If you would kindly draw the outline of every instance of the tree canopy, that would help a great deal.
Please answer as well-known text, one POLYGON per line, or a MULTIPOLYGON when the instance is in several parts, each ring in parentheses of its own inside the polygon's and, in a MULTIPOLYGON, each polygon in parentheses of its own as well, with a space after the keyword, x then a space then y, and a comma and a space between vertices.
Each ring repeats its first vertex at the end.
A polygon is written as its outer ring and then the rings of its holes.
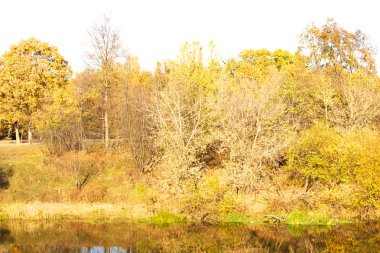
POLYGON ((10 125, 17 122, 21 127, 25 127, 32 122, 35 115, 45 104, 51 102, 52 93, 56 90, 66 85, 72 73, 68 63, 59 52, 57 48, 34 38, 26 40, 22 40, 16 45, 11 46, 10 50, 1 56, 0 61, 0 117, 10 125))
POLYGON ((311 68, 323 68, 328 66, 335 67, 340 67, 350 72, 352 72, 360 68, 363 68, 372 73, 376 73, 374 54, 375 56, 375 51, 366 34, 359 30, 352 33, 340 26, 332 19, 328 19, 326 23, 320 27, 315 26, 314 24, 307 27, 305 31, 300 36, 300 44, 299 51, 308 56, 311 68))

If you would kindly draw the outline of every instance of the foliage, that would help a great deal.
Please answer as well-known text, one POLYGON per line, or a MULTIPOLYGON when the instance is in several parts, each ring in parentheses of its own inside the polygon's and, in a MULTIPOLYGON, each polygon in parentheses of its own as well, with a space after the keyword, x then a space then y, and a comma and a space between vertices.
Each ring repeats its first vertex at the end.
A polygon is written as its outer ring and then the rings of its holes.
POLYGON ((27 40, 23 40, 17 45, 11 46, 10 51, 1 56, 0 86, 1 84, 0 94, 1 100, 0 113, 5 121, 12 125, 17 122, 20 127, 24 128, 28 128, 33 121, 35 115, 43 106, 52 102, 51 99, 57 89, 64 87, 67 83, 71 75, 71 70, 67 62, 59 53, 57 48, 48 44, 32 38, 27 40))
POLYGON ((80 150, 83 148, 83 133, 77 102, 73 96, 71 91, 60 89, 52 96, 52 103, 45 105, 42 109, 36 116, 38 123, 36 124, 36 128, 46 144, 51 154, 61 154, 65 151, 80 150))
POLYGON ((307 181, 305 184, 306 189, 310 188, 309 181, 322 181, 326 183, 332 183, 330 182, 338 183, 346 178, 346 174, 349 167, 345 166, 344 160, 345 156, 342 156, 345 151, 341 150, 341 136, 337 131, 322 124, 318 124, 305 131, 302 136, 290 152, 287 166, 290 170, 298 172, 305 177, 307 181))
POLYGON ((272 174, 279 165, 282 156, 292 138, 292 127, 284 119, 286 116, 286 107, 281 88, 283 81, 283 75, 275 70, 270 75, 262 81, 253 81, 243 82, 234 85, 229 83, 224 84, 220 86, 217 98, 217 109, 220 127, 217 128, 219 138, 230 151, 230 158, 223 163, 229 172, 231 182, 238 193, 239 190, 251 192, 254 191, 259 192, 272 176, 272 174))
MULTIPOLYGON (((353 210, 373 217, 379 209, 380 183, 379 169, 380 157, 380 78, 375 74, 373 48, 363 32, 350 33, 330 19, 323 27, 309 26, 300 37, 300 48, 294 55, 287 50, 245 49, 237 56, 222 62, 212 41, 209 45, 209 56, 206 60, 203 46, 198 42, 185 42, 176 59, 159 62, 154 72, 144 71, 140 66, 137 57, 123 52, 118 30, 112 27, 109 19, 105 17, 102 22, 95 24, 90 31, 92 46, 87 55, 93 64, 70 80, 70 69, 56 48, 34 39, 23 41, 0 58, 0 139, 18 138, 18 133, 33 129, 48 149, 43 167, 37 164, 45 157, 33 153, 28 164, 20 147, 20 160, 11 187, 14 191, 3 191, 7 199, 108 201, 133 200, 148 207, 147 212, 167 211, 167 199, 173 198, 177 204, 172 211, 200 220, 214 220, 245 221, 244 212, 258 213, 264 210, 284 210, 299 209, 324 213, 338 212, 344 215, 353 210), (47 188, 41 191, 39 182, 45 182, 47 188)), ((308 220, 299 213, 293 213, 293 220, 308 220)), ((171 219, 167 213, 161 213, 158 219, 171 219)), ((315 215, 323 223, 325 218, 315 215)))
POLYGON ((252 80, 261 80, 269 75, 271 71, 271 69, 284 70, 288 69, 294 62, 294 56, 288 51, 278 49, 272 52, 266 49, 254 50, 250 49, 248 50, 243 50, 239 55, 239 60, 231 59, 227 62, 226 67, 225 67, 229 75, 239 78, 247 79, 252 80))
POLYGON ((10 178, 13 174, 13 171, 12 166, 10 163, 9 165, 5 167, 6 166, 0 166, 0 190, 9 188, 10 183, 9 180, 9 176, 10 178))
POLYGON ((189 186, 180 205, 182 209, 181 213, 183 213, 196 220, 218 221, 230 218, 235 214, 243 211, 243 209, 236 197, 230 194, 227 189, 225 182, 221 182, 218 176, 209 175, 202 178, 197 188, 189 186))
POLYGON ((374 50, 366 35, 359 30, 354 33, 352 33, 339 26, 333 19, 328 19, 326 23, 321 27, 319 28, 314 25, 308 26, 304 33, 300 35, 300 46, 299 50, 305 53, 309 58, 311 67, 316 68, 324 68, 328 66, 336 68, 342 68, 350 72, 363 68, 372 73, 375 73, 374 50))
POLYGON ((288 163, 288 169, 300 175, 306 191, 314 184, 319 182, 323 185, 329 185, 350 184, 355 186, 355 191, 351 198, 351 204, 353 208, 358 208, 362 211, 366 212, 378 206, 380 199, 380 175, 378 165, 380 161, 380 153, 378 146, 380 143, 380 137, 378 132, 370 129, 364 128, 360 130, 352 130, 341 133, 335 129, 320 124, 306 131, 290 151, 288 163))

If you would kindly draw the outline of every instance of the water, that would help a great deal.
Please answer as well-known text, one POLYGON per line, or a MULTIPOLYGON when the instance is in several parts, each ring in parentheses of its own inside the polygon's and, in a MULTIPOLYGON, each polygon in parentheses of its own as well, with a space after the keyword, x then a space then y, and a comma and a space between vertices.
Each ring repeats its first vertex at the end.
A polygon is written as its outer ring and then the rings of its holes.
POLYGON ((50 252, 107 253, 154 252, 380 252, 380 223, 372 223, 357 225, 342 225, 329 227, 323 226, 297 226, 275 225, 223 225, 223 226, 200 224, 174 225, 167 227, 159 227, 151 225, 131 223, 111 223, 95 224, 76 222, 47 223, 35 222, 9 222, 0 225, 0 252, 50 252))

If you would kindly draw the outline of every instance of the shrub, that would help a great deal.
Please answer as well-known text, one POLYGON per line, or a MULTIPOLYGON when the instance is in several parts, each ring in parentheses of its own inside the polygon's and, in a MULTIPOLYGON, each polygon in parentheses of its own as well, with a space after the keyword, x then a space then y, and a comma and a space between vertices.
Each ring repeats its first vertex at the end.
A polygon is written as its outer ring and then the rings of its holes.
POLYGON ((0 189, 5 189, 9 188, 10 183, 9 180, 9 176, 10 178, 13 174, 13 168, 12 170, 11 165, 8 165, 8 166, 4 168, 0 167, 0 189))
POLYGON ((354 193, 347 191, 347 197, 351 199, 350 207, 364 214, 368 214, 370 210, 373 210, 379 207, 380 199, 380 135, 377 131, 366 128, 359 130, 353 129, 344 132, 340 132, 336 129, 323 125, 318 124, 303 133, 299 141, 293 146, 288 157, 288 163, 287 168, 293 173, 295 181, 304 181, 306 191, 314 184, 318 182, 323 186, 328 186, 351 185, 355 189, 354 193))
POLYGON ((214 220, 212 221, 222 220, 232 214, 241 212, 243 210, 241 206, 235 197, 229 194, 227 190, 228 186, 221 183, 218 176, 212 175, 214 176, 204 176, 201 180, 198 188, 188 188, 188 189, 181 204, 182 204, 182 212, 197 220, 214 220))
POLYGON ((345 151, 341 145, 342 143, 342 137, 334 128, 330 128, 322 124, 316 124, 311 128, 304 132, 298 142, 296 142, 289 152, 287 168, 292 172, 294 172, 294 179, 299 182, 305 182, 305 190, 307 190, 311 187, 313 182, 320 181, 324 183, 338 183, 344 178, 347 168, 344 160, 346 156, 345 151))
POLYGON ((103 163, 99 153, 88 153, 84 151, 73 151, 69 152, 65 152, 60 156, 52 159, 54 166, 58 169, 62 170, 70 175, 77 190, 80 191, 91 179, 95 175, 99 172, 103 166, 103 163))

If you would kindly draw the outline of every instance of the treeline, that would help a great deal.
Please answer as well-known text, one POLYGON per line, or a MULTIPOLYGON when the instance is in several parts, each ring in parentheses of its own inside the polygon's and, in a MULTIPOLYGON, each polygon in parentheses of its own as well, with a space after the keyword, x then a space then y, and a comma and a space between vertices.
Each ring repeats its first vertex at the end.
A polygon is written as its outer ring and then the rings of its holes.
MULTIPOLYGON (((118 34, 107 19, 90 29, 92 48, 87 54, 89 68, 73 77, 69 66, 55 47, 31 38, 14 46, 0 58, 0 137, 20 139, 20 134, 30 140, 34 135, 44 141, 52 154, 90 150, 93 141, 102 141, 105 149, 112 149, 121 145, 128 145, 135 161, 136 167, 142 174, 154 173, 159 182, 158 191, 179 193, 196 192, 196 203, 219 201, 226 203, 227 197, 235 194, 273 192, 284 206, 295 201, 286 197, 289 185, 298 187, 305 205, 310 209, 322 203, 338 209, 350 208, 368 213, 378 210, 380 198, 380 81, 375 69, 374 50, 366 35, 359 31, 351 33, 330 19, 322 27, 308 26, 300 36, 299 50, 293 54, 285 50, 244 50, 236 57, 223 61, 218 57, 213 43, 209 44, 210 57, 204 60, 202 44, 195 42, 185 43, 176 59, 158 63, 154 72, 142 71, 136 57, 125 54, 118 34), (212 197, 202 193, 202 189, 214 190, 212 197)), ((192 210, 203 208, 190 200, 192 210)))

